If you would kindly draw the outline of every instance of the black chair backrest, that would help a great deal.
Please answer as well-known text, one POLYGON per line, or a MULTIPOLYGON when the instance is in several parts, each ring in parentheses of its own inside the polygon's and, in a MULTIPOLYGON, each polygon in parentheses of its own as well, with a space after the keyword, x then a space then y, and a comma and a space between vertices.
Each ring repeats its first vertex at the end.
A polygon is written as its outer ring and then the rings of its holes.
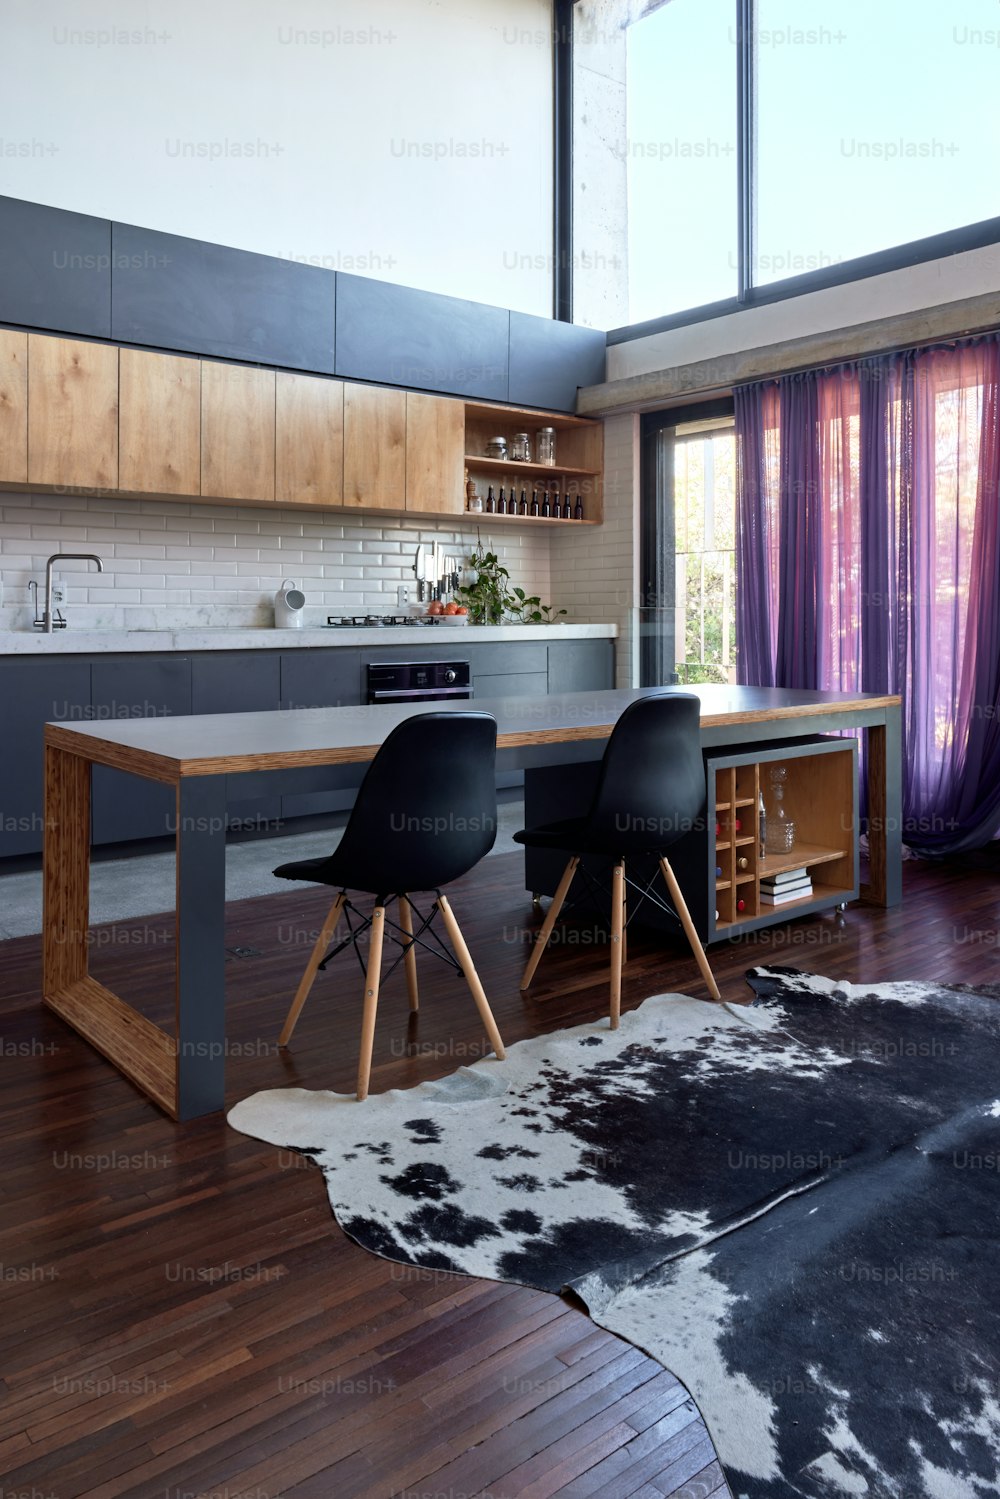
POLYGON ((495 775, 497 722, 490 714, 471 711, 438 711, 410 716, 391 731, 372 761, 357 796, 347 828, 333 858, 349 887, 381 894, 434 889, 462 876, 490 851, 496 838, 497 810, 495 775))
POLYGON ((608 854, 622 855, 666 849, 698 824, 706 806, 706 777, 699 736, 700 702, 693 694, 664 693, 640 699, 625 710, 616 723, 607 744, 596 789, 587 820, 589 841, 599 843, 608 854))

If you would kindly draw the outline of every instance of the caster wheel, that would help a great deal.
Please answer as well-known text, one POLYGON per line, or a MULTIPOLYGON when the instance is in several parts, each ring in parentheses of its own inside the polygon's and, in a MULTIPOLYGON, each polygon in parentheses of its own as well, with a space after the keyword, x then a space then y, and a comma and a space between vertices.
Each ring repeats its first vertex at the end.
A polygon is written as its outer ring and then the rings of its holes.
POLYGON ((541 912, 542 908, 542 895, 537 892, 533 892, 532 897, 532 903, 533 909, 537 912, 541 912))

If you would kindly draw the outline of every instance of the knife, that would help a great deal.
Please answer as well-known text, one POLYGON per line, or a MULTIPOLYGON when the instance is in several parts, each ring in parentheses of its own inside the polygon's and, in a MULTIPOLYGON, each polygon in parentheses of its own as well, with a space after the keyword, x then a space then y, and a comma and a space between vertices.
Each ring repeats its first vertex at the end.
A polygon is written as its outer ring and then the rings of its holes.
POLYGON ((421 544, 416 547, 413 570, 417 584, 418 601, 422 603, 425 597, 425 584, 426 574, 424 554, 424 549, 421 544))

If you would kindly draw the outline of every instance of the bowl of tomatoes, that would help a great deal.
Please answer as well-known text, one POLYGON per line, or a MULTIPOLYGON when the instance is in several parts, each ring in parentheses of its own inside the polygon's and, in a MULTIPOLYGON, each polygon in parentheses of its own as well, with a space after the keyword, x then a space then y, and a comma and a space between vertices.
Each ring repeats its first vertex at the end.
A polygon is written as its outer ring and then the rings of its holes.
POLYGON ((435 600, 428 605, 426 617, 438 624, 457 626, 467 625, 469 621, 468 608, 453 601, 446 603, 435 600))

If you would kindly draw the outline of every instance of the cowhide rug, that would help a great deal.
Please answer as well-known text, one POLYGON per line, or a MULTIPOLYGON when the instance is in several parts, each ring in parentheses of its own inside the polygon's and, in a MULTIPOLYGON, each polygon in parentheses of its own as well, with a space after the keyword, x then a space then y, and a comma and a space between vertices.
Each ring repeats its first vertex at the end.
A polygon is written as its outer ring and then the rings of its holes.
POLYGON ((874 1499, 980 1499, 1000 1493, 1000 993, 911 982, 857 987, 781 968, 751 970, 752 1008, 717 1006, 673 994, 650 998, 610 1033, 606 1020, 516 1044, 502 1065, 491 1057, 435 1083, 355 1101, 341 1095, 288 1090, 257 1094, 231 1111, 236 1129, 316 1158, 339 1224, 359 1244, 390 1259, 578 1294, 597 1322, 646 1350, 682 1379, 701 1409, 735 1495, 754 1498, 868 1496, 874 1499))

